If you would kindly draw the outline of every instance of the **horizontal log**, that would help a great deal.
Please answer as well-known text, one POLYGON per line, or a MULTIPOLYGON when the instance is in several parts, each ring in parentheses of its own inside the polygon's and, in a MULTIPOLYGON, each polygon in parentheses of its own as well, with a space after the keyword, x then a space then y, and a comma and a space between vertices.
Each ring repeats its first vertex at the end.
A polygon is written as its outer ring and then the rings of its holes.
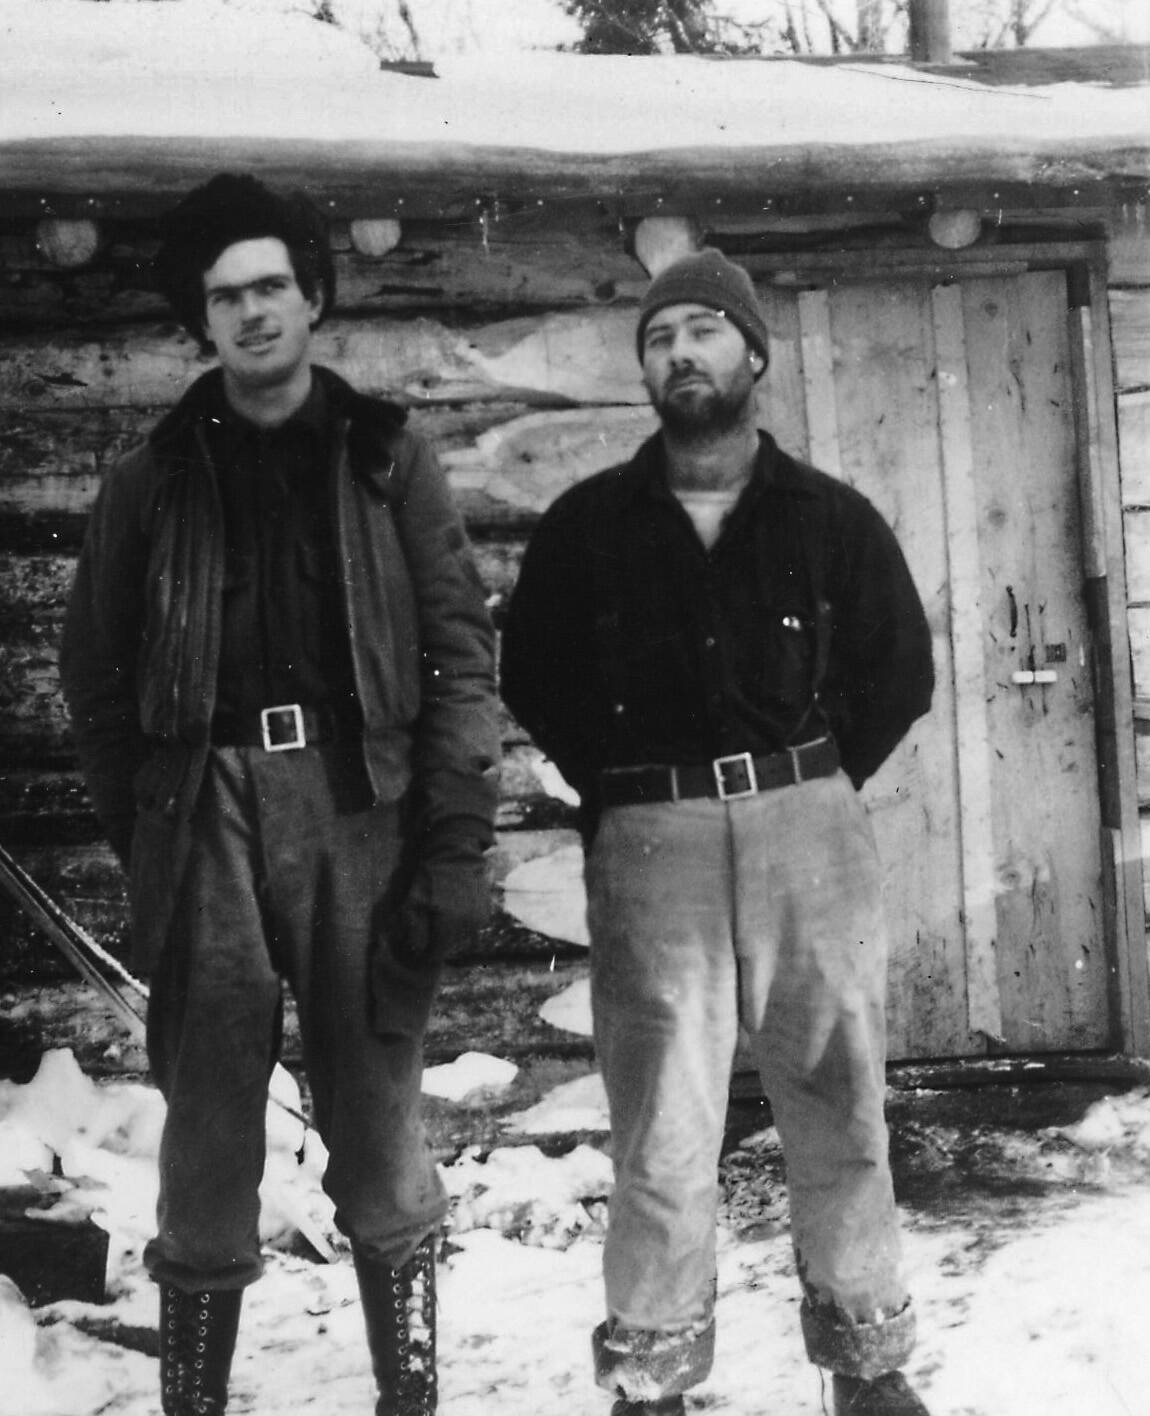
MULTIPOLYGON (((384 257, 369 257, 350 250, 335 253, 337 314, 422 313, 441 316, 487 310, 597 307, 620 299, 637 301, 647 281, 643 270, 625 250, 617 222, 606 233, 574 232, 559 225, 532 240, 508 240, 502 228, 485 226, 477 220, 464 227, 453 225, 430 234, 427 222, 405 232, 400 245, 384 257)), ((66 272, 50 267, 31 242, 10 240, 0 244, 0 320, 27 326, 74 323, 84 325, 170 320, 170 310, 153 286, 149 270, 157 242, 141 240, 132 248, 113 247, 80 272, 66 272)))
MULTIPOLYGON (((430 320, 333 320, 317 331, 315 358, 340 372, 358 389, 415 405, 514 399, 556 405, 646 403, 634 349, 634 310, 611 308, 502 321, 465 330, 450 328, 430 320)), ((174 401, 194 376, 211 366, 188 335, 168 326, 148 326, 130 331, 112 330, 100 337, 82 330, 45 336, 7 337, 0 341, 0 404, 15 408, 65 409, 166 406, 174 401)))
MULTIPOLYGON (((540 202, 619 217, 699 213, 721 203, 724 210, 762 210, 764 191, 777 203, 788 198, 808 212, 824 204, 841 209, 844 195, 884 209, 901 204, 895 194, 944 192, 951 186, 986 185, 988 210, 996 193, 1005 204, 1067 204, 1102 187, 1137 201, 1144 190, 1148 145, 1144 134, 1120 134, 1110 138, 1043 136, 1034 131, 1015 135, 962 134, 891 141, 689 146, 622 153, 560 152, 522 147, 403 141, 390 134, 375 140, 330 140, 233 136, 212 138, 210 159, 213 169, 251 171, 275 187, 303 187, 317 194, 340 219, 388 216, 470 220, 483 210, 508 213, 540 202)), ((56 215, 100 215, 105 207, 122 217, 153 216, 165 210, 204 174, 206 157, 202 137, 66 136, 3 142, 0 149, 9 212, 19 216, 41 215, 46 200, 56 215)))
MULTIPOLYGON (((566 486, 612 463, 626 459, 656 425, 647 405, 524 412, 525 405, 488 403, 462 410, 436 407, 414 410, 411 424, 435 444, 464 517, 474 532, 532 522, 566 486)), ((0 435, 0 539, 29 549, 59 544, 77 545, 104 471, 115 458, 150 430, 160 411, 149 409, 107 409, 15 414, 0 435), (37 523, 44 528, 38 541, 34 538, 37 523)))
MULTIPOLYGON (((571 309, 638 300, 647 278, 635 257, 626 251, 618 221, 571 223, 545 205, 497 222, 406 222, 400 246, 383 257, 367 257, 349 249, 335 252, 337 314, 424 314, 453 322, 496 310, 571 309)), ((170 311, 153 285, 149 270, 158 244, 148 226, 129 227, 129 236, 110 243, 91 265, 76 273, 52 268, 35 245, 30 221, 24 234, 0 236, 0 322, 11 327, 113 325, 171 320, 170 311)), ((855 254, 839 257, 848 267, 865 263, 866 243, 885 246, 915 239, 918 221, 895 213, 834 212, 823 216, 780 217, 760 211, 742 219, 717 211, 707 214, 707 239, 732 250, 790 250, 795 261, 822 248, 843 251, 845 242, 855 254)), ((996 244, 1078 239, 1109 228, 1110 281, 1116 285, 1150 284, 1146 207, 1135 203, 1100 210, 1092 226, 1083 226, 1080 212, 1024 210, 1001 214, 996 204, 996 244)))
MULTIPOLYGON (((97 844, 101 839, 100 829, 93 815, 84 782, 69 755, 65 764, 53 767, 36 760, 18 766, 7 741, 1 737, 7 766, 0 778, 0 843, 19 843, 26 847, 97 844)), ((541 756, 512 725, 505 730, 500 782, 499 829, 512 832, 572 827, 575 813, 571 803, 554 795, 554 770, 541 765, 541 756)))

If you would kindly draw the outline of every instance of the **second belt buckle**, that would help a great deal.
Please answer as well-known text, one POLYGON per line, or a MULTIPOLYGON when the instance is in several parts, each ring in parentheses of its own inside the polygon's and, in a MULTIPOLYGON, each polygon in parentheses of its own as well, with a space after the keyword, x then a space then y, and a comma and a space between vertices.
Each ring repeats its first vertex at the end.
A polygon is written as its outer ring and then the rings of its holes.
POLYGON ((725 802, 756 795, 759 789, 753 760, 749 751, 715 759, 712 764, 719 799, 725 802), (730 785, 731 774, 737 774, 741 785, 730 785))

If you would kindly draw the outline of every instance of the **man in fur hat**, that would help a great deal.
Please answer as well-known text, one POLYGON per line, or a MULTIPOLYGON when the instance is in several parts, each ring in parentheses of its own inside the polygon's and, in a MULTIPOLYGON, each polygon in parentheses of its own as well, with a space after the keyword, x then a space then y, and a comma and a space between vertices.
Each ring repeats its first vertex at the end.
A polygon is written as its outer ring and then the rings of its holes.
POLYGON ((503 644, 503 693, 511 709, 582 797, 595 1040, 610 1107, 615 1182, 604 1255, 607 1319, 593 1334, 597 1381, 617 1396, 612 1416, 682 1416, 685 1391, 709 1373, 714 1347, 716 1175, 739 1024, 749 1037, 784 1149, 807 1354, 833 1376, 835 1416, 926 1416, 900 1369, 912 1350, 915 1316, 902 1280, 884 1115, 886 937, 872 829, 856 793, 930 704, 933 685, 930 635, 917 592, 891 530, 863 495, 785 454, 757 425, 754 390, 768 363, 768 331, 750 276, 718 251, 703 249, 659 272, 641 302, 636 340, 644 381, 662 427, 631 459, 570 489, 537 525, 510 604, 503 644))
POLYGON ((285 982, 294 994, 316 1125, 330 1155, 324 1183, 355 1260, 382 1416, 424 1416, 435 1409, 434 1240, 447 1204, 419 1119, 423 1040, 443 955, 479 929, 489 903, 484 854, 492 839, 498 753, 492 629, 465 532, 429 446, 405 428, 401 408, 364 397, 310 358, 312 333, 334 303, 335 277, 322 220, 306 199, 277 195, 250 177, 222 174, 191 192, 164 223, 157 279, 181 322, 219 358, 145 441, 108 472, 91 519, 67 613, 60 665, 79 754, 95 809, 129 876, 135 965, 151 975, 148 1057, 168 1105, 161 1146, 158 1230, 144 1257, 160 1288, 162 1409, 166 1416, 216 1416, 224 1410, 243 1289, 260 1276, 259 1211, 268 1081, 279 1047, 285 982))

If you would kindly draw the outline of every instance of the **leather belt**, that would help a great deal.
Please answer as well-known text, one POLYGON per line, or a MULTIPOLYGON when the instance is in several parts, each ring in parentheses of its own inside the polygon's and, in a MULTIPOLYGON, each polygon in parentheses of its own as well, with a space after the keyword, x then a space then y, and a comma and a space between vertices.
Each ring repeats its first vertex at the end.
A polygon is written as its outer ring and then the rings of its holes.
POLYGON ((211 743, 215 746, 260 747, 269 752, 297 750, 314 744, 358 734, 361 730, 346 712, 341 713, 329 706, 314 707, 293 703, 271 706, 244 714, 217 714, 212 723, 211 743))
POLYGON ((600 797, 604 806, 663 802, 705 797, 729 801, 814 778, 833 776, 841 764, 834 739, 826 737, 762 757, 744 753, 717 758, 710 762, 683 766, 647 765, 602 771, 599 776, 600 797))

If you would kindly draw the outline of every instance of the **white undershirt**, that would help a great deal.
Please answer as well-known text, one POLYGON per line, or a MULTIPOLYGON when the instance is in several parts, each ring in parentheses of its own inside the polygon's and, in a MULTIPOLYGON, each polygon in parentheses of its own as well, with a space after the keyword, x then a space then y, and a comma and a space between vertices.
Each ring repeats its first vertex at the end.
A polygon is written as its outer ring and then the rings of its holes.
POLYGON ((673 489, 674 495, 687 512, 705 548, 709 551, 719 538, 725 518, 740 496, 742 487, 716 490, 673 489))

